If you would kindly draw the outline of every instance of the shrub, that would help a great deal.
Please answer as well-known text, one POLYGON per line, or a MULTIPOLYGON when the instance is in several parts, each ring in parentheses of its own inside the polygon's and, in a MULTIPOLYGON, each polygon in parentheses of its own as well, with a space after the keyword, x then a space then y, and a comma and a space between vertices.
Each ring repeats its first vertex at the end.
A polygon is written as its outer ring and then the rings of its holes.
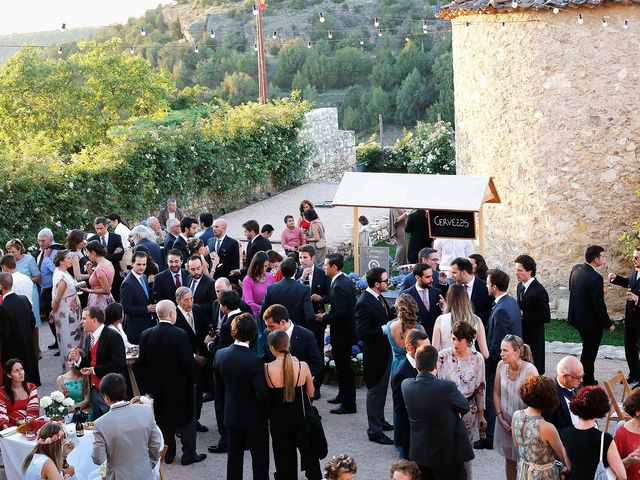
MULTIPOLYGON (((619 238, 623 245, 623 252, 626 257, 631 258, 633 254, 635 247, 640 244, 640 220, 632 223, 631 227, 632 231, 630 232, 625 232, 620 235, 619 238)), ((640 198, 640 190, 636 190, 636 195, 640 198)))

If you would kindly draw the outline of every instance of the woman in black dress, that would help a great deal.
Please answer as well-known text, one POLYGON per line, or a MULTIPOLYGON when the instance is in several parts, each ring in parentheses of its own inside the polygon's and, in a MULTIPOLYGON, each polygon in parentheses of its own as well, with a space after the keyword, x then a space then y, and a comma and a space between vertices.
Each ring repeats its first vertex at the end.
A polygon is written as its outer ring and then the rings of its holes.
POLYGON ((319 459, 309 444, 300 442, 304 418, 304 413, 310 406, 309 398, 313 396, 314 390, 312 376, 307 363, 303 362, 292 356, 289 350, 289 337, 285 330, 276 330, 269 334, 268 339, 269 347, 276 360, 265 365, 265 373, 269 396, 269 419, 274 458, 278 480, 297 480, 298 476, 296 447, 300 452, 301 460, 301 470, 305 471, 307 480, 322 480, 319 459))

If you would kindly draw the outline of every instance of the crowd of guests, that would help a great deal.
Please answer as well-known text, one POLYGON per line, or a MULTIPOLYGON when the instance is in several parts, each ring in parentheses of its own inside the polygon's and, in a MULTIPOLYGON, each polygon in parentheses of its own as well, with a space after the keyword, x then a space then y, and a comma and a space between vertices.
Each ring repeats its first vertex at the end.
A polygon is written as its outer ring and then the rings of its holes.
MULTIPOLYGON (((196 434, 210 430, 200 420, 203 402, 214 400, 218 443, 209 447, 211 454, 227 454, 227 479, 242 479, 244 450, 251 451, 253 479, 268 479, 270 443, 279 480, 295 479, 301 469, 309 480, 353 478, 357 470, 353 458, 335 456, 322 471, 320 463, 328 447, 315 403, 321 398, 326 351, 334 361, 338 387, 330 413, 340 415, 357 413, 351 351, 356 342, 362 348, 366 394, 367 436, 372 443, 395 446, 401 460, 391 469, 390 478, 472 478, 474 450, 495 449, 504 459, 507 479, 556 479, 565 468, 572 479, 592 477, 601 458, 621 478, 631 478, 640 460, 640 394, 630 396, 624 404, 631 419, 612 436, 598 432, 595 422, 609 411, 608 396, 594 384, 593 364, 604 328, 612 328, 602 296, 602 277, 594 270, 602 264, 603 248, 594 246, 586 250, 586 263, 571 270, 569 323, 577 328, 584 343, 581 361, 569 356, 558 364, 557 379, 545 379, 544 325, 550 321, 548 292, 536 279, 536 260, 525 254, 515 258, 516 299, 509 295, 510 275, 499 269, 489 269, 483 257, 471 251, 472 242, 429 238, 425 231, 426 211, 392 211, 390 225, 397 248, 396 264, 413 263, 393 304, 388 301, 389 272, 376 266, 365 273, 367 287, 358 297, 353 281, 343 273, 344 257, 327 251, 326 232, 311 201, 302 201, 298 218, 287 214, 280 238, 284 255, 275 251, 270 240, 275 228, 250 219, 242 225, 247 247, 228 235, 226 221, 203 212, 197 220, 184 214, 170 198, 161 213, 129 229, 117 213, 95 219, 93 235, 72 229, 63 245, 56 243, 49 228, 38 232, 38 255, 29 255, 21 239, 10 240, 0 261, 0 335, 2 339, 3 385, 0 389, 0 425, 5 428, 37 416, 40 348, 38 326, 47 321, 57 341, 47 347, 60 356, 61 373, 55 384, 97 423, 94 461, 106 462, 114 475, 139 460, 153 469, 165 444, 164 462, 171 464, 176 456, 176 435, 181 437, 182 466, 202 461, 207 455, 196 451, 196 434), (153 398, 153 407, 130 402, 135 386, 153 398), (113 449, 129 423, 137 429, 126 448, 113 449), (393 398, 393 425, 384 416, 389 387, 393 398), (138 356, 131 378, 126 370, 128 356, 138 356), (330 346, 324 347, 327 327, 330 346), (405 246, 405 231, 412 235, 405 246)), ((24 471, 61 469, 64 431, 51 427, 43 428, 24 471)), ((636 318, 640 250, 636 250, 634 268, 628 278, 610 274, 610 282, 628 287, 627 319, 636 318)), ((631 380, 639 380, 636 330, 624 326, 631 380)))

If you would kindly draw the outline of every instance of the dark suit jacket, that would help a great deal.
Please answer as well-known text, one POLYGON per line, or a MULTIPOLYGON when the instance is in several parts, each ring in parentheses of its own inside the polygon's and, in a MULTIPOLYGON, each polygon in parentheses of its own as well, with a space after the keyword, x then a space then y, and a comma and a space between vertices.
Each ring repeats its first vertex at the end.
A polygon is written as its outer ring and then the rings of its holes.
MULTIPOLYGON (((168 209, 166 206, 165 208, 161 210, 158 216, 158 220, 162 228, 164 229, 169 218, 169 214, 168 209)), ((184 215, 181 209, 177 208, 176 209, 175 214, 175 218, 181 221, 184 216, 184 215)))
MULTIPOLYGON (((121 303, 125 312, 124 329, 130 342, 134 344, 138 343, 141 333, 148 328, 153 327, 156 323, 152 314, 147 311, 147 306, 152 303, 152 298, 148 298, 139 282, 131 271, 124 280, 120 288, 120 295, 121 303)), ((147 283, 147 290, 152 297, 152 291, 147 283)))
POLYGON ((209 357, 209 352, 204 343, 204 340, 208 333, 211 326, 210 317, 206 315, 198 305, 194 304, 192 312, 195 327, 195 331, 191 327, 179 308, 175 309, 177 314, 175 325, 184 331, 188 337, 192 353, 198 355, 209 357))
POLYGON ((469 411, 469 403, 462 395, 452 381, 438 379, 431 373, 422 372, 414 379, 409 378, 403 381, 401 387, 410 423, 410 447, 409 458, 422 466, 436 466, 441 467, 457 465, 474 458, 474 453, 461 417, 469 411))
POLYGON ((208 345, 208 349, 213 359, 217 351, 230 346, 235 342, 231 334, 231 324, 234 318, 242 314, 242 312, 239 313, 231 314, 227 316, 224 316, 221 324, 219 329, 219 333, 217 337, 208 345))
POLYGON ((336 346, 351 347, 355 342, 355 318, 356 292, 354 284, 346 275, 341 274, 331 283, 329 293, 330 311, 324 314, 322 323, 330 326, 330 344, 336 346))
MULTIPOLYGON (((95 375, 101 379, 109 373, 117 373, 121 374, 127 378, 126 355, 124 343, 120 334, 107 326, 105 326, 100 335, 96 355, 96 364, 94 368, 95 375)), ((80 368, 89 367, 91 362, 90 349, 91 338, 88 334, 85 339, 84 350, 87 353, 81 358, 80 368)))
MULTIPOLYGON (((324 370, 324 363, 318 348, 315 337, 313 332, 299 325, 294 325, 290 341, 290 353, 301 361, 305 361, 309 366, 312 376, 316 377, 324 370)), ((268 343, 268 338, 269 332, 265 329, 262 336, 263 340, 263 347, 265 358, 265 362, 270 362, 276 359, 271 353, 268 343)))
POLYGON ((393 402, 394 415, 394 443, 402 449, 403 458, 408 458, 410 450, 410 423, 401 387, 402 382, 408 378, 415 378, 418 372, 409 362, 405 357, 398 365, 395 372, 391 378, 390 385, 391 385, 393 402))
POLYGON ((165 259, 164 259, 159 245, 155 242, 145 238, 144 238, 139 241, 137 245, 141 245, 146 247, 149 251, 149 255, 158 266, 159 269, 164 269, 165 265, 165 259))
MULTIPOLYGON (((441 291, 441 295, 445 298, 448 291, 449 285, 448 283, 443 284, 438 281, 439 277, 440 271, 436 270, 433 273, 433 279, 434 281, 433 286, 441 291)), ((407 290, 415 285, 416 281, 415 276, 411 272, 403 277, 400 286, 400 290, 407 290)))
POLYGON ((26 296, 13 293, 5 296, 0 306, 0 335, 2 339, 2 363, 12 358, 20 359, 25 370, 27 380, 37 386, 41 385, 39 372, 38 361, 33 342, 32 331, 35 327, 35 319, 31 304, 26 296))
POLYGON ((387 336, 383 333, 382 326, 387 324, 393 317, 392 308, 387 304, 387 313, 381 303, 369 291, 365 291, 360 295, 355 308, 355 322, 357 339, 363 341, 363 354, 364 380, 367 387, 371 388, 379 382, 391 360, 391 348, 387 336))
MULTIPOLYGON (((314 265, 313 268, 312 280, 311 285, 309 285, 311 295, 317 294, 324 298, 319 302, 312 302, 314 310, 317 313, 323 310, 324 303, 328 303, 328 297, 330 282, 323 269, 314 265)), ((299 268, 295 276, 298 280, 302 275, 303 269, 299 268)))
POLYGON ((490 315, 487 333, 487 341, 489 352, 489 357, 485 362, 487 366, 495 371, 495 368, 500 360, 500 350, 501 342, 508 333, 522 337, 522 324, 519 307, 515 299, 506 294, 498 300, 490 315))
POLYGON ((585 263, 576 265, 572 268, 569 281, 569 292, 568 323, 577 329, 581 331, 594 333, 610 327, 612 323, 609 317, 604 299, 604 285, 603 278, 590 264, 585 263))
POLYGON ((427 216, 425 210, 417 210, 408 215, 405 231, 406 232, 411 234, 409 239, 408 246, 407 256, 409 263, 416 263, 419 261, 418 257, 419 251, 423 248, 432 246, 433 239, 429 237, 429 232, 427 216))
MULTIPOLYGON (((172 234, 167 231, 166 234, 164 244, 164 253, 165 257, 167 256, 169 251, 173 248, 173 245, 176 239, 176 237, 172 234)), ((183 258, 183 261, 186 263, 187 258, 183 258)))
MULTIPOLYGON (((215 289, 215 283, 213 279, 206 275, 202 274, 195 290, 193 297, 194 304, 199 305, 200 307, 206 315, 211 315, 212 311, 213 303, 216 298, 215 289)), ((193 277, 190 281, 193 282, 193 277)), ((186 286, 190 286, 190 284, 186 286)))
MULTIPOLYGON (((219 303, 217 299, 213 302, 212 311, 212 324, 216 329, 220 320, 221 322, 225 314, 221 312, 219 303)), ((251 308, 247 303, 240 299, 240 304, 239 308, 242 313, 250 313, 253 317, 253 312, 251 308)))
POLYGON ((266 408, 267 394, 265 379, 264 366, 262 358, 244 346, 233 345, 216 352, 214 362, 214 370, 216 390, 216 402, 222 401, 224 405, 224 427, 248 431, 266 428, 267 418, 266 408))
MULTIPOLYGON (((175 294, 176 288, 175 283, 175 279, 172 272, 168 269, 167 269, 155 275, 153 286, 153 297, 155 304, 161 300, 169 300, 175 303, 176 299, 175 294)), ((191 282, 191 275, 184 269, 180 269, 181 286, 189 286, 191 282)))
MULTIPOLYGON (((626 278, 616 274, 616 278, 610 283, 626 288, 631 289, 631 294, 640 295, 640 281, 636 280, 637 271, 632 267, 629 276, 626 278)), ((627 301, 625 307, 625 322, 636 322, 640 321, 640 307, 635 302, 627 301)))
MULTIPOLYGON (((564 429, 573 425, 568 406, 562 393, 561 388, 556 379, 555 382, 558 399, 559 403, 557 408, 551 412, 543 412, 544 419, 553 424, 559 432, 564 429)), ((574 390, 577 392, 582 387, 578 387, 574 390)))
MULTIPOLYGON (((226 235, 223 240, 218 251, 220 262, 214 274, 214 280, 223 277, 229 278, 231 270, 236 270, 240 268, 240 259, 238 241, 226 235)), ((216 237, 212 237, 207 243, 209 251, 214 253, 215 247, 216 237)))
POLYGON ((258 234, 255 238, 248 243, 246 253, 246 257, 245 270, 248 268, 254 255, 259 251, 263 251, 266 253, 267 251, 272 249, 272 245, 270 241, 260 234, 258 234))
POLYGON ((306 327, 315 322, 315 316, 310 296, 310 289, 292 278, 284 278, 280 281, 272 284, 267 287, 260 314, 262 320, 264 311, 270 306, 274 304, 280 304, 286 307, 293 322, 306 327))
MULTIPOLYGON (((115 269, 116 277, 121 270, 120 267, 120 261, 122 260, 124 253, 124 248, 122 244, 122 237, 116 233, 110 232, 108 233, 107 248, 107 253, 104 257, 112 263, 115 269), (117 248, 123 249, 118 253, 114 253, 117 248)), ((95 240, 100 242, 100 237, 96 234, 94 234, 87 238, 87 242, 95 240)))
POLYGON ((439 296, 441 295, 441 291, 435 287, 428 288, 428 294, 430 309, 427 310, 420 295, 417 290, 415 284, 410 288, 401 292, 412 296, 418 305, 418 314, 421 324, 424 328, 430 339, 432 339, 435 322, 438 316, 442 314, 442 310, 439 304, 439 296))
POLYGON ((212 227, 208 227, 204 229, 202 233, 199 237, 199 238, 206 246, 208 243, 209 239, 213 238, 214 236, 212 227))
POLYGON ((488 322, 494 299, 489 293, 484 281, 476 277, 473 284, 472 294, 470 298, 474 309, 474 313, 482 320, 485 330, 488 326, 488 322))
POLYGON ((187 334, 183 330, 168 322, 160 322, 159 324, 142 332, 140 339, 139 361, 148 391, 154 397, 154 409, 156 421, 159 425, 171 427, 178 427, 186 425, 194 416, 195 400, 194 402, 196 374, 196 365, 187 334))
POLYGON ((522 309, 522 326, 524 331, 528 326, 541 325, 549 323, 551 319, 549 303, 549 298, 545 288, 534 278, 532 282, 527 289, 523 297, 522 293, 523 287, 521 282, 518 283, 517 288, 518 304, 521 311, 522 309))
POLYGON ((173 243, 172 248, 180 250, 182 254, 183 258, 183 268, 186 268, 187 260, 190 256, 187 246, 186 240, 180 235, 178 235, 173 243))

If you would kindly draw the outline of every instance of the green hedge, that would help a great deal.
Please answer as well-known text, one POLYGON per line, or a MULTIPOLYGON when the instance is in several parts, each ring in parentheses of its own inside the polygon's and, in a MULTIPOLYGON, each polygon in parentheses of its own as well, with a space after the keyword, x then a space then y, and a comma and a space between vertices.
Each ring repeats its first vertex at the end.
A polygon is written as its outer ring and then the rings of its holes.
POLYGON ((265 107, 253 102, 232 108, 226 106, 212 107, 206 115, 200 114, 178 124, 173 116, 165 121, 139 120, 132 126, 121 129, 111 129, 108 140, 97 146, 88 148, 66 160, 61 157, 43 158, 0 159, 0 167, 4 174, 0 180, 0 194, 3 199, 3 220, 0 224, 0 238, 3 242, 12 237, 22 238, 29 244, 35 243, 38 230, 44 227, 51 227, 60 242, 70 228, 90 228, 94 217, 116 211, 126 220, 136 221, 158 211, 168 196, 176 196, 180 205, 206 202, 209 210, 214 212, 247 204, 256 194, 256 188, 264 185, 270 180, 277 189, 301 183, 304 179, 307 160, 312 148, 298 140, 298 134, 309 105, 295 98, 290 100, 278 100, 265 107))

